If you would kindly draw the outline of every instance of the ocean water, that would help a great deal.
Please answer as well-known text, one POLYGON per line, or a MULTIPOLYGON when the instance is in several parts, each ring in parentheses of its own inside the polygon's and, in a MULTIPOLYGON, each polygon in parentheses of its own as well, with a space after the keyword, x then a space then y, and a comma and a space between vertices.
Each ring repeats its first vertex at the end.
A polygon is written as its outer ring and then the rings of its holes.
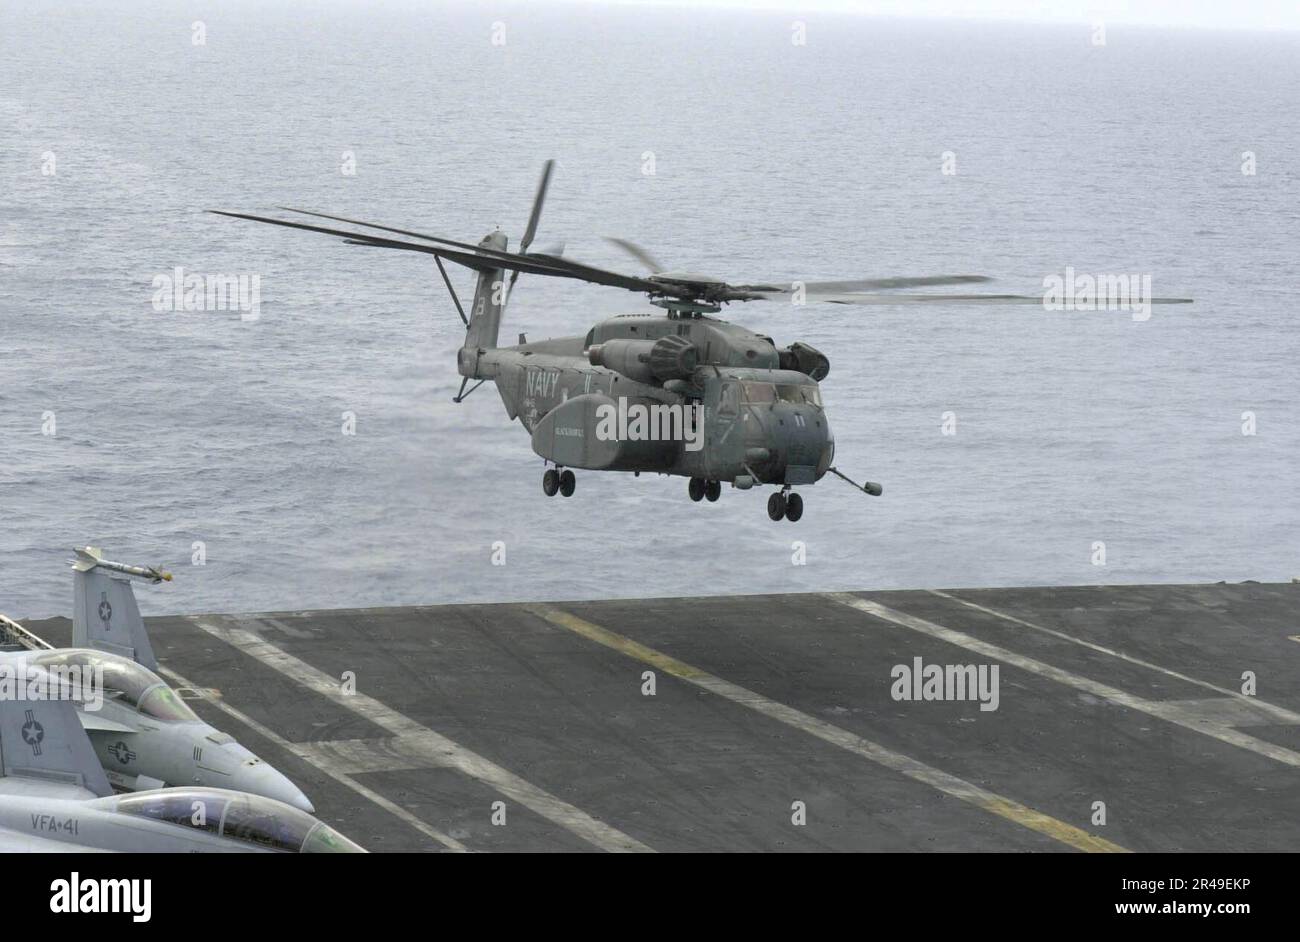
MULTIPOLYGON (((176 582, 138 593, 147 613, 869 588, 1288 579, 1300 574, 1297 281, 1300 234, 1300 35, 1112 28, 1099 48, 1087 27, 935 22, 806 15, 807 45, 792 44, 792 14, 609 8, 597 4, 52 3, 0 7, 0 610, 19 618, 69 613, 71 546, 100 543, 113 558, 172 567, 176 582), (1195 305, 1159 308, 1143 323, 1122 312, 1048 312, 1035 307, 732 306, 729 316, 786 342, 803 339, 832 358, 824 392, 841 470, 885 485, 877 500, 828 478, 809 491, 799 525, 767 520, 764 493, 726 490, 718 504, 691 504, 684 479, 580 472, 574 499, 543 498, 540 461, 489 385, 455 406, 455 351, 464 333, 430 260, 204 214, 209 207, 261 213, 292 204, 475 241, 495 226, 521 234, 543 158, 559 161, 537 242, 599 264, 635 271, 600 235, 635 238, 671 265, 740 280, 982 272, 998 278, 988 289, 1036 294, 1050 272, 1151 273, 1155 294, 1194 296, 1195 305), (153 309, 155 275, 185 271, 260 276, 261 316, 153 309), (943 413, 956 414, 957 435, 940 434, 943 413), (943 152, 955 154, 957 174, 940 173, 943 152), (491 565, 494 542, 505 543, 506 565, 491 565)), ((598 318, 647 307, 627 292, 522 276, 505 318, 503 337, 581 334, 598 318)))

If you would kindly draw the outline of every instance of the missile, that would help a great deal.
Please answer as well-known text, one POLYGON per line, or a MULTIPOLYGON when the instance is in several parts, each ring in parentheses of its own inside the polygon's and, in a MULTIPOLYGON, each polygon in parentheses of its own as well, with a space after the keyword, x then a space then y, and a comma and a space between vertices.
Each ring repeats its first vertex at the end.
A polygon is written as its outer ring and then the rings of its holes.
POLYGON ((74 548, 76 559, 72 561, 74 570, 84 572, 98 567, 157 583, 163 581, 172 581, 172 574, 157 567, 138 567, 104 559, 100 548, 87 546, 83 548, 74 548))

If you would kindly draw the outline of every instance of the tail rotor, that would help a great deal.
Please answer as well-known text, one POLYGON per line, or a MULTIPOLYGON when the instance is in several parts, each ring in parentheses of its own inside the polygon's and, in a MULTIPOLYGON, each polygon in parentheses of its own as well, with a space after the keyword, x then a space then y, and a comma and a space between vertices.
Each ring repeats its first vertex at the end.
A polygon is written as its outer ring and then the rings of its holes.
MULTIPOLYGON (((526 229, 520 243, 519 250, 520 254, 527 254, 535 236, 555 163, 554 159, 548 159, 544 164, 538 187, 526 229)), ((521 271, 515 269, 511 275, 504 302, 507 303, 521 271)))

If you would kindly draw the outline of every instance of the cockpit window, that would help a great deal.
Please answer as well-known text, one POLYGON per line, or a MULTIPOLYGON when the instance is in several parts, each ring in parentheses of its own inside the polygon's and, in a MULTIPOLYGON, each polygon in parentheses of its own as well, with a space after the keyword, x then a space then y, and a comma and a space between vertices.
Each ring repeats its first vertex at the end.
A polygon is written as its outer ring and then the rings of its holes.
POLYGON ((177 788, 99 799, 89 804, 120 813, 200 830, 274 851, 308 852, 365 853, 362 848, 330 827, 301 810, 261 796, 213 789, 177 788))
POLYGON ((772 383, 761 382, 743 382, 744 400, 749 403, 760 404, 765 404, 774 402, 776 398, 776 390, 772 383))
POLYGON ((721 388, 719 404, 719 413, 724 414, 735 414, 739 406, 739 384, 735 382, 724 382, 721 388))
POLYGON ((151 688, 140 701, 139 711, 154 718, 166 721, 198 721, 198 717, 171 687, 164 684, 151 688))
POLYGON ((45 668, 57 667, 79 667, 88 678, 93 670, 102 669, 103 695, 113 702, 138 708, 144 695, 155 686, 166 686, 160 677, 137 663, 120 656, 90 649, 72 649, 51 652, 34 658, 32 663, 45 668))
POLYGON ((301 849, 308 835, 317 822, 306 814, 278 803, 272 804, 251 795, 240 794, 232 799, 227 808, 222 831, 223 836, 274 850, 297 852, 301 849))
POLYGON ((822 403, 819 387, 814 384, 783 384, 775 387, 778 397, 781 401, 802 404, 811 404, 821 409, 822 403))
POLYGON ((178 790, 124 796, 116 800, 116 812, 215 833, 219 831, 227 799, 221 796, 197 791, 178 790))

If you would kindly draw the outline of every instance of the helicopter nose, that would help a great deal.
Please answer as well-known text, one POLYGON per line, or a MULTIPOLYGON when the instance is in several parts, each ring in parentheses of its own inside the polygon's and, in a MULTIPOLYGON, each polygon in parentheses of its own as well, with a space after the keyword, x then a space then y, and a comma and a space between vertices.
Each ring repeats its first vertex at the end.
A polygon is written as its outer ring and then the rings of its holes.
POLYGON ((834 462, 835 446, 834 435, 830 428, 828 423, 823 420, 824 430, 824 437, 822 441, 821 453, 817 465, 816 477, 820 479, 834 462))
POLYGON ((833 438, 823 412, 806 406, 789 405, 778 409, 776 438, 781 442, 780 457, 784 466, 784 482, 790 484, 811 484, 821 477, 830 462, 830 452, 833 448, 833 438))

